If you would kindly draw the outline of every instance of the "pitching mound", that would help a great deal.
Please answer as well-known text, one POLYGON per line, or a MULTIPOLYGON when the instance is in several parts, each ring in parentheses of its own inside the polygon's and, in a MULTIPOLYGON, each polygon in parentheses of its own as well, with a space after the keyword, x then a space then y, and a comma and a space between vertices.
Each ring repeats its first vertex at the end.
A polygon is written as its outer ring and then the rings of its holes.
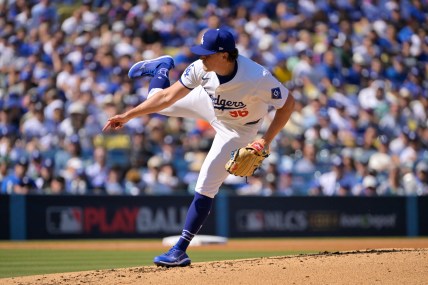
POLYGON ((326 252, 317 254, 250 259, 212 262, 196 263, 184 268, 167 268, 151 266, 130 268, 54 274, 1 279, 1 284, 57 284, 100 284, 104 285, 117 284, 161 284, 165 285, 196 284, 298 284, 426 284, 428 268, 428 249, 379 249, 375 250, 340 252, 326 252))

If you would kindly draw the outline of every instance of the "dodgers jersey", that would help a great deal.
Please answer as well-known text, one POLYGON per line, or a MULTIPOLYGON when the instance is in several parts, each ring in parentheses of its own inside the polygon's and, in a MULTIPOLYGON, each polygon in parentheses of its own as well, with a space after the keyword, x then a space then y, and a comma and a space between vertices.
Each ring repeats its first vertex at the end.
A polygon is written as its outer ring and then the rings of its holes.
POLYGON ((276 109, 281 108, 284 104, 288 96, 288 90, 267 70, 262 66, 251 60, 243 56, 239 55, 237 59, 237 72, 233 79, 226 83, 220 84, 219 80, 214 72, 207 72, 203 70, 203 65, 202 60, 198 60, 189 65, 182 75, 179 81, 187 88, 191 90, 201 85, 211 99, 216 116, 219 120, 240 125, 257 122, 267 114, 270 105, 276 109))

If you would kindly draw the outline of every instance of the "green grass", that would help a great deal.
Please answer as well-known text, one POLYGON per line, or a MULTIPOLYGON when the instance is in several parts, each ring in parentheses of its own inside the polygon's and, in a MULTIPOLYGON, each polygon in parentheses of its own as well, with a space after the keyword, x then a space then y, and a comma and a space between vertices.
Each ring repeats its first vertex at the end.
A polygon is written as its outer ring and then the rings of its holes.
MULTIPOLYGON (((153 265, 152 261, 154 256, 162 252, 158 250, 154 251, 146 250, 142 251, 120 250, 77 250, 35 249, 2 249, 0 252, 0 278, 55 273, 79 271, 104 269, 119 268, 153 265)), ((302 252, 280 251, 254 251, 250 252, 240 251, 193 251, 189 248, 189 254, 194 262, 239 259, 265 257, 282 255, 297 254, 302 252)))

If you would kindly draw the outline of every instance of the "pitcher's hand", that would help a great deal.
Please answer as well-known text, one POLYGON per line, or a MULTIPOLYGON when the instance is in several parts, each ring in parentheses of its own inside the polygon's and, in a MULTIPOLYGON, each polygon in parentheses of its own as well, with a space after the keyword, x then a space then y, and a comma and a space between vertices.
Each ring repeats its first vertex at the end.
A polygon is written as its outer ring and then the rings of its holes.
POLYGON ((126 119, 124 115, 118 115, 111 117, 106 123, 102 130, 103 132, 108 130, 109 128, 112 130, 118 130, 124 127, 125 123, 129 122, 128 121, 128 119, 126 119))

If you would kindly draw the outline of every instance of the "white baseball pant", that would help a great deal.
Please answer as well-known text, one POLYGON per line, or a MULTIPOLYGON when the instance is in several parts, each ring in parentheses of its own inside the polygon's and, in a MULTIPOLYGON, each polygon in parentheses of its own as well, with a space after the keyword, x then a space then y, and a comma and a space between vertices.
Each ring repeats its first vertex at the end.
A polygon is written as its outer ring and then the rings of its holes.
MULTIPOLYGON (((174 104, 158 113, 166 116, 199 119, 203 119, 210 123, 216 132, 212 145, 204 161, 199 174, 195 189, 195 191, 203 195, 213 198, 218 192, 221 185, 229 174, 225 169, 225 163, 229 160, 231 152, 236 149, 244 146, 253 141, 257 134, 259 124, 246 126, 239 125, 233 125, 227 122, 220 121, 216 118, 212 102, 209 96, 202 87, 197 87, 191 91, 188 95, 174 103, 174 104)), ((151 96, 161 89, 152 89, 148 96, 151 96)))

